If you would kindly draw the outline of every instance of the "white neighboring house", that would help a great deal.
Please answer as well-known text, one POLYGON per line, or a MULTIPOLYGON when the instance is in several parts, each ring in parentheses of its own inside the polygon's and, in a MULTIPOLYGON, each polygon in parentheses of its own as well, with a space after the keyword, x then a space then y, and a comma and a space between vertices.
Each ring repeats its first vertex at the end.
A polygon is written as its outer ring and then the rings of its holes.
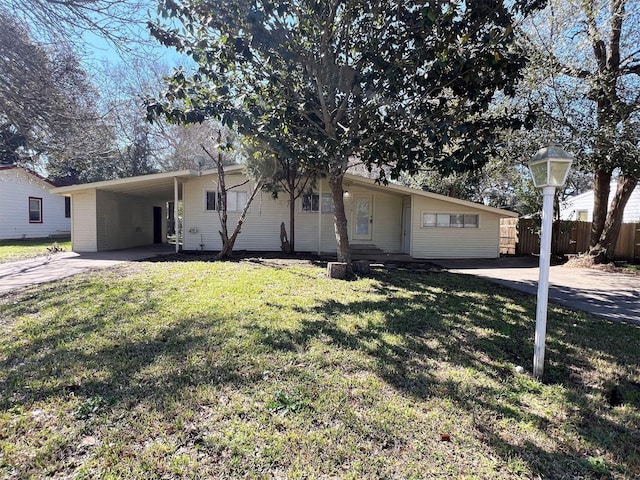
MULTIPOLYGON (((560 218, 563 220, 572 220, 589 222, 593 221, 594 194, 592 190, 570 198, 560 204, 560 218)), ((640 185, 638 185, 632 194, 625 208, 623 216, 623 223, 640 223, 640 185)), ((615 181, 610 184, 610 193, 608 203, 610 207, 618 184, 615 181)))
POLYGON ((12 166, 0 166, 0 239, 12 239, 62 237, 70 235, 71 229, 71 208, 70 199, 54 195, 48 191, 56 186, 36 173, 22 167, 12 166))
MULTIPOLYGON (((166 242, 167 202, 182 203, 183 250, 221 250, 217 189, 217 172, 185 170, 56 188, 54 193, 72 197, 72 249, 77 252, 91 252, 120 249, 166 242)), ((344 178, 344 198, 350 245, 371 246, 388 253, 406 253, 416 258, 494 258, 499 257, 500 217, 517 217, 516 213, 453 198, 391 184, 385 186, 363 177, 347 174, 344 178)), ((336 252, 333 205, 327 181, 321 178, 312 191, 297 199, 295 205, 295 249, 299 252, 329 253, 336 252)), ((252 204, 235 245, 236 250, 261 251, 281 251, 280 223, 289 228, 289 212, 288 199, 285 195, 274 200, 269 192, 260 192, 252 204)), ((235 186, 228 193, 229 226, 231 231, 247 199, 250 187, 240 165, 225 167, 226 185, 235 186)))

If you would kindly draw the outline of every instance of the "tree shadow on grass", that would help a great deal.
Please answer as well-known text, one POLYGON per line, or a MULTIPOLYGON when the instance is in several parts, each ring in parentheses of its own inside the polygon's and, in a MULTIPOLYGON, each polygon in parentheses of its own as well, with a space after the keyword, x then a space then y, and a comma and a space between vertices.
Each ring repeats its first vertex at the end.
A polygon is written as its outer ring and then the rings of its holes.
MULTIPOLYGON (((202 316, 175 319, 139 335, 115 335, 118 319, 105 312, 90 318, 69 318, 57 328, 47 328, 36 322, 20 332, 30 338, 5 351, 5 357, 0 363, 0 390, 6 393, 0 400, 0 408, 7 410, 19 403, 27 407, 53 397, 80 397, 84 402, 101 396, 107 408, 134 409, 138 403, 150 402, 168 424, 181 414, 180 397, 188 389, 205 384, 240 389, 264 384, 263 369, 246 363, 251 354, 239 350, 252 348, 301 356, 316 342, 355 353, 368 361, 359 364, 417 403, 435 398, 447 398, 468 412, 488 412, 489 420, 479 417, 476 424, 476 436, 507 462, 514 457, 520 458, 532 472, 549 478, 589 473, 583 462, 586 453, 566 442, 553 449, 505 437, 495 419, 529 423, 542 432, 550 427, 548 416, 527 408, 526 395, 539 395, 543 387, 529 380, 513 380, 513 366, 530 364, 532 356, 535 303, 531 297, 466 277, 447 274, 427 275, 408 272, 376 272, 372 300, 355 297, 344 302, 329 298, 310 307, 293 308, 303 318, 296 328, 286 329, 256 321, 242 322, 239 335, 248 335, 255 343, 231 345, 223 324, 233 320, 217 317, 215 311, 202 316), (470 383, 436 375, 438 361, 490 380, 470 387, 470 383), (89 351, 81 347, 81 340, 90 334, 104 341, 89 351), (363 320, 373 313, 374 320, 363 320)), ((596 325, 592 319, 555 308, 550 313, 547 348, 547 385, 556 385, 565 402, 575 408, 567 420, 574 425, 578 436, 597 451, 605 452, 627 471, 637 471, 640 463, 631 446, 640 443, 639 430, 612 421, 605 406, 593 399, 603 397, 605 387, 588 375, 596 369, 584 351, 591 351, 608 361, 629 362, 628 371, 638 376, 637 360, 625 352, 625 342, 640 340, 637 328, 621 325, 596 325), (600 434, 607 431, 616 433, 613 437, 600 434)), ((62 285, 73 290, 72 282, 42 288, 32 299, 27 292, 18 306, 13 307, 18 314, 37 316, 40 304, 49 304, 65 309, 62 285)), ((132 305, 129 314, 133 317, 161 308, 163 299, 153 295, 143 296, 132 287, 119 290, 114 301, 132 305)), ((289 312, 274 299, 271 306, 289 312)), ((372 439, 385 436, 372 431, 368 433, 372 439)), ((637 410, 639 399, 632 404, 637 410)))
MULTIPOLYGON (((606 383, 594 378, 595 366, 588 354, 589 350, 608 362, 627 364, 630 378, 638 378, 640 371, 635 357, 624 352, 627 342, 640 340, 640 330, 633 326, 610 323, 558 308, 550 308, 546 347, 547 367, 543 385, 530 380, 528 376, 514 377, 514 366, 528 366, 532 363, 535 308, 535 298, 506 288, 461 276, 446 274, 428 275, 405 272, 390 274, 377 272, 376 300, 325 301, 310 309, 299 309, 305 318, 298 329, 274 335, 272 328, 251 326, 271 348, 291 351, 304 350, 315 339, 371 359, 374 372, 388 384, 419 401, 437 397, 448 397, 465 410, 492 412, 495 417, 531 425, 542 433, 551 427, 548 413, 538 413, 527 404, 526 396, 541 395, 543 388, 556 386, 562 404, 569 406, 567 422, 576 425, 576 434, 596 452, 607 452, 619 468, 640 474, 640 458, 634 448, 640 441, 640 431, 622 423, 614 423, 608 413, 611 407, 606 402, 606 383), (468 383, 443 380, 434 375, 434 362, 444 362, 495 381, 470 389, 468 383), (376 312, 382 315, 383 321, 364 323, 357 321, 363 312, 376 312), (614 438, 625 439, 618 443, 600 434, 607 431, 616 432, 614 438)), ((478 436, 507 461, 515 457, 526 463, 532 472, 551 478, 556 476, 600 474, 585 459, 590 453, 566 442, 553 449, 527 441, 523 442, 506 437, 500 429, 499 422, 483 424, 481 419, 477 425, 478 436)), ((640 397, 629 394, 627 401, 634 409, 640 408, 640 397)), ((628 385, 632 381, 617 379, 628 385)))
MULTIPOLYGON (((18 335, 25 336, 25 341, 18 340, 4 349, 4 357, 0 362, 0 390, 4 393, 0 398, 0 408, 6 410, 18 405, 27 407, 46 399, 71 395, 87 399, 99 396, 109 405, 130 408, 137 402, 153 398, 173 398, 184 388, 202 383, 240 385, 250 381, 250 374, 238 358, 231 355, 215 358, 207 353, 216 351, 225 338, 219 327, 223 320, 212 315, 185 318, 168 321, 166 325, 150 327, 139 321, 137 332, 120 332, 118 324, 122 319, 112 316, 110 311, 102 311, 93 316, 82 318, 67 317, 59 326, 54 327, 37 322, 28 323, 18 331, 10 332, 9 338, 18 335), (87 346, 85 336, 95 339, 95 344, 87 346), (208 359, 201 362, 193 360, 198 357, 208 359)), ((41 289, 36 302, 26 301, 28 293, 16 310, 16 314, 38 316, 39 306, 45 304, 64 309, 63 288, 73 289, 73 283, 52 285, 41 289)), ((136 304, 127 312, 133 317, 161 308, 162 298, 150 297, 141 302, 139 290, 133 284, 127 289, 119 289, 115 301, 136 304)), ((166 411, 167 419, 174 415, 176 411, 166 411)))

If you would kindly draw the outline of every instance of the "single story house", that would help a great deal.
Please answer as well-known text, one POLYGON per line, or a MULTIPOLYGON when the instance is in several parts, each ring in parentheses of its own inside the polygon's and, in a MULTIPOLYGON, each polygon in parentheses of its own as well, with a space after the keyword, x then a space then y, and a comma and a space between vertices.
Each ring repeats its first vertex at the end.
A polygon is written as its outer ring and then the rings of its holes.
POLYGON ((0 166, 0 239, 12 239, 61 237, 70 235, 71 229, 71 199, 51 194, 50 191, 55 185, 31 170, 17 166, 0 166))
MULTIPOLYGON (((591 222, 593 218, 594 196, 593 190, 575 196, 568 199, 560 204, 560 218, 563 220, 571 220, 591 222)), ((623 213, 623 223, 640 223, 640 185, 635 188, 630 197, 623 213)), ((617 188, 617 182, 613 181, 610 185, 610 193, 608 203, 610 206, 617 188)))
MULTIPOLYGON (((96 252, 166 242, 168 217, 177 218, 177 205, 182 204, 182 250, 202 250, 215 251, 220 249, 217 174, 215 170, 203 171, 184 170, 56 188, 54 193, 72 197, 72 249, 77 252, 96 252)), ((346 174, 343 186, 350 244, 373 246, 387 253, 406 253, 416 258, 494 258, 499 256, 500 217, 516 217, 517 213, 393 184, 381 185, 368 178, 346 174)), ((332 200, 326 179, 320 179, 312 191, 295 200, 295 249, 299 252, 330 253, 336 251, 332 200)), ((289 228, 288 195, 273 199, 269 192, 261 192, 254 199, 235 245, 236 250, 259 251, 281 251, 281 223, 289 228)), ((228 189, 228 217, 231 232, 249 195, 250 187, 240 164, 225 168, 225 182, 228 189)))

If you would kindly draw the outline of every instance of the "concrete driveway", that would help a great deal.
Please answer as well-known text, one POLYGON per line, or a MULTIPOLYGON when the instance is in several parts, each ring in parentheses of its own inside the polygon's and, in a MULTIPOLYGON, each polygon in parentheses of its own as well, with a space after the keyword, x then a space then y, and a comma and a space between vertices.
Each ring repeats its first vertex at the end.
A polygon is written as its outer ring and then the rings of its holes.
MULTIPOLYGON (((550 267, 550 278, 549 301, 575 309, 587 312, 614 321, 622 321, 640 325, 640 275, 607 272, 596 269, 573 268, 561 265, 550 267)), ((538 258, 508 258, 477 260, 440 260, 433 262, 451 272, 478 276, 486 279, 533 295, 537 294, 539 270, 538 258)))
POLYGON ((163 244, 122 250, 82 254, 71 252, 62 252, 15 262, 0 263, 0 295, 15 291, 28 286, 57 280, 80 273, 97 269, 110 267, 121 263, 149 258, 157 255, 175 253, 175 246, 163 244))

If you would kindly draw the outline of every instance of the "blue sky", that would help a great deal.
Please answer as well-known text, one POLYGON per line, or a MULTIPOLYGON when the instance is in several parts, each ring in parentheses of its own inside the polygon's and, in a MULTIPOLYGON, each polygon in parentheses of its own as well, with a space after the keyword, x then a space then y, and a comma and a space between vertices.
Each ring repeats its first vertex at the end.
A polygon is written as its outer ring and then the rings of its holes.
MULTIPOLYGON (((150 36, 145 25, 140 24, 132 27, 131 34, 142 42, 148 42, 143 46, 137 42, 133 42, 127 46, 132 49, 134 55, 138 55, 151 62, 158 61, 166 64, 172 67, 180 65, 186 66, 190 64, 190 59, 184 55, 178 54, 175 50, 163 46, 150 36)), ((119 51, 113 44, 102 37, 91 32, 86 32, 82 39, 86 48, 86 55, 83 59, 86 67, 90 70, 94 62, 101 63, 105 61, 112 64, 124 62, 126 63, 129 58, 127 53, 119 51)))

